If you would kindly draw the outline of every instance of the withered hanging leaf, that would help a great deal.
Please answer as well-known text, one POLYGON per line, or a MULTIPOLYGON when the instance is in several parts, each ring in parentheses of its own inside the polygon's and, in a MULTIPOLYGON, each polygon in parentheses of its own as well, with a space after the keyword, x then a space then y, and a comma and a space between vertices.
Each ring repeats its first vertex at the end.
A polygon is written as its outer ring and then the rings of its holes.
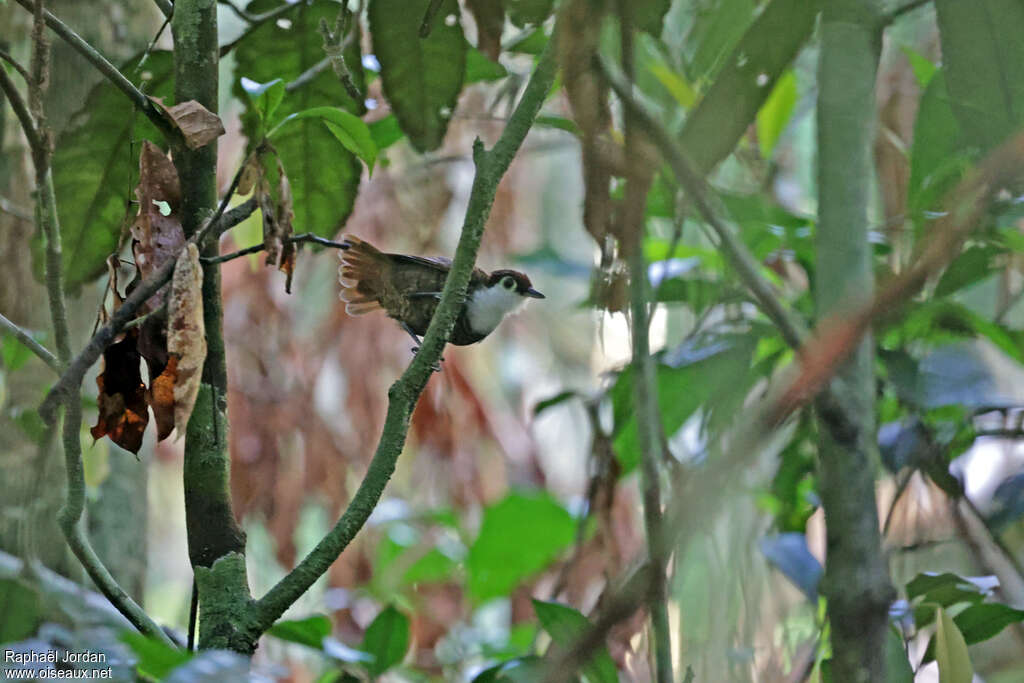
POLYGON ((180 131, 186 145, 191 149, 198 149, 210 143, 225 132, 221 119, 195 100, 191 100, 169 107, 165 106, 160 98, 150 98, 160 109, 166 119, 176 128, 180 131))
POLYGON ((95 440, 107 436, 119 446, 136 454, 141 446, 144 432, 149 419, 144 386, 140 372, 140 358, 137 348, 138 329, 132 329, 125 333, 123 338, 107 347, 103 354, 103 372, 97 377, 99 414, 97 424, 89 431, 95 440))
POLYGON ((202 288, 202 271, 196 246, 190 243, 177 261, 171 285, 171 293, 168 311, 168 350, 170 357, 167 368, 172 368, 176 374, 173 391, 174 411, 174 422, 179 438, 183 435, 196 400, 200 386, 202 370, 207 351, 203 313, 202 288))
POLYGON ((238 195, 243 196, 251 193, 258 183, 260 176, 260 160, 258 154, 252 154, 246 160, 242 170, 237 190, 238 195))
MULTIPOLYGON (((175 258, 186 241, 180 218, 181 191, 177 172, 171 160, 154 144, 145 140, 140 154, 139 169, 139 183, 135 191, 139 204, 139 212, 131 228, 134 256, 139 275, 143 278, 147 278, 169 260, 175 258)), ((165 287, 152 296, 142 308, 142 313, 158 309, 163 304, 167 291, 165 287)))
POLYGON ((268 154, 263 160, 258 190, 259 202, 263 219, 264 246, 266 253, 266 265, 276 265, 279 270, 286 273, 286 290, 289 294, 294 270, 295 245, 287 240, 293 233, 294 214, 290 184, 280 160, 274 154, 274 164, 272 165, 268 154))
POLYGON ((152 410, 157 429, 157 440, 160 441, 168 437, 174 427, 174 400, 173 389, 176 377, 176 358, 168 355, 167 344, 167 327, 168 315, 166 309, 162 309, 149 315, 139 327, 138 348, 140 354, 147 364, 150 384, 146 397, 152 410))

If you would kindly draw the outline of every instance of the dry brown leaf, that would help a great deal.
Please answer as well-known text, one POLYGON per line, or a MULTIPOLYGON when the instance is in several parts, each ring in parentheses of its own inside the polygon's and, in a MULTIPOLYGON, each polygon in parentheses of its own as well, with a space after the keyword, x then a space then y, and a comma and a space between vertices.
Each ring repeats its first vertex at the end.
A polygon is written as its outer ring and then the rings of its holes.
POLYGON ((157 104, 165 116, 181 133, 185 143, 190 149, 198 149, 210 143, 225 132, 221 119, 195 100, 190 100, 167 108, 160 98, 149 98, 157 104))
POLYGON ((253 191, 259 181, 261 172, 259 156, 257 154, 253 154, 247 158, 242 170, 237 190, 237 194, 241 196, 247 195, 253 191))
POLYGON ((493 60, 497 62, 501 47, 500 41, 504 26, 505 14, 503 3, 495 0, 467 0, 466 6, 473 15, 477 28, 477 49, 493 60))
MULTIPOLYGON (((139 182, 135 192, 139 202, 139 212, 131 228, 133 240, 132 248, 138 273, 141 278, 148 278, 166 262, 175 258, 186 241, 180 218, 181 191, 177 172, 171 160, 155 145, 145 140, 140 154, 139 169, 139 182)), ((163 304, 167 290, 165 286, 147 301, 141 312, 155 311, 163 304)))
POLYGON ((176 377, 173 390, 174 406, 174 422, 179 438, 183 435, 198 394, 207 349, 206 344, 202 296, 202 275, 198 250, 195 245, 190 243, 177 261, 172 279, 168 313, 168 351, 171 358, 175 358, 176 377))
POLYGON ((157 429, 157 440, 161 441, 169 436, 175 425, 175 403, 174 390, 177 379, 177 356, 170 355, 166 365, 160 373, 154 377, 151 370, 151 380, 149 389, 146 395, 147 400, 152 410, 157 429))
POLYGON ((276 166, 271 168, 269 159, 265 159, 261 165, 261 176, 258 188, 258 199, 263 219, 264 247, 266 254, 266 264, 277 266, 279 270, 286 273, 286 291, 290 293, 295 260, 295 245, 287 240, 293 233, 293 224, 294 216, 292 195, 288 179, 280 160, 275 156, 276 166))
POLYGON ((140 372, 140 358, 137 348, 138 330, 132 329, 127 332, 122 339, 108 346, 103 353, 103 371, 97 378, 99 393, 97 399, 99 411, 97 424, 89 431, 95 440, 107 436, 119 446, 136 454, 141 446, 144 432, 149 419, 144 386, 140 372))

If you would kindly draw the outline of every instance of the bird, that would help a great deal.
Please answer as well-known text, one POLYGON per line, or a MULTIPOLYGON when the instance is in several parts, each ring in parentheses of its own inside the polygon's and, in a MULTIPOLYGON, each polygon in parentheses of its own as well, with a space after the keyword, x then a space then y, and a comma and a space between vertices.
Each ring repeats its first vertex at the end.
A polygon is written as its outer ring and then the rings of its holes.
MULTIPOLYGON (((438 304, 444 284, 451 267, 451 260, 444 257, 427 257, 383 252, 358 237, 347 235, 341 238, 339 281, 342 287, 339 295, 349 316, 358 316, 381 310, 397 322, 412 338, 416 344, 413 353, 417 351, 438 304)), ((479 268, 473 269, 467 291, 449 341, 452 345, 465 346, 479 342, 488 336, 506 316, 520 307, 528 299, 545 299, 545 295, 535 289, 526 273, 500 268, 489 273, 479 268)))

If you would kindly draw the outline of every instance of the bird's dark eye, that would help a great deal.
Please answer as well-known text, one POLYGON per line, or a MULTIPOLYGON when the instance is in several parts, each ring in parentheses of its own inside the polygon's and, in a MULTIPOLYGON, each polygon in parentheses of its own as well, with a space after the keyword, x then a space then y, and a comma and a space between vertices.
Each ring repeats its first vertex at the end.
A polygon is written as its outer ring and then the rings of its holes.
POLYGON ((510 277, 505 277, 502 282, 502 286, 506 289, 510 290, 514 288, 516 284, 514 278, 510 277))

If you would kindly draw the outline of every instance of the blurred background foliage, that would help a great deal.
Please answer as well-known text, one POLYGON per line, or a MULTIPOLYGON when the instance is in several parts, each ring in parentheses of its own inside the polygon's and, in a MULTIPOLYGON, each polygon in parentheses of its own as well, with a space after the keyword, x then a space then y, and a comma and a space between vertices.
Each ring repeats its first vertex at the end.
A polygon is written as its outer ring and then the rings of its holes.
MULTIPOLYGON (((369 524, 321 580, 263 640, 252 665, 259 676, 283 680, 536 680, 537 655, 580 634, 611 583, 644 557, 624 271, 605 261, 584 226, 580 140, 565 94, 557 87, 496 195, 479 261, 482 268, 521 267, 549 298, 510 320, 480 346, 450 349, 415 411, 405 454, 369 524)), ((901 598, 892 609, 893 680, 938 680, 935 663, 966 656, 984 681, 1024 678, 1024 533, 1024 236, 1020 198, 1008 191, 945 270, 877 335, 878 503, 890 569, 901 598)), ((355 100, 324 61, 317 23, 339 14, 335 0, 305 0, 263 22, 259 15, 282 8, 281 0, 255 0, 244 8, 222 3, 220 187, 226 186, 263 121, 264 93, 276 92, 274 121, 315 106, 342 107, 366 121, 371 141, 358 149, 317 118, 295 120, 273 141, 295 193, 296 232, 352 233, 397 253, 452 254, 468 199, 474 137, 492 145, 553 24, 554 0, 444 1, 429 44, 416 37, 427 3, 370 0, 346 36, 345 63, 366 101, 355 100)), ((263 593, 322 537, 358 485, 379 437, 389 385, 410 360, 408 338, 384 317, 349 318, 337 298, 335 252, 304 249, 288 296, 283 275, 253 256, 223 265, 224 323, 228 353, 233 501, 248 536, 248 569, 254 595, 263 593)), ((717 204, 789 305, 811 323, 813 285, 831 275, 815 271, 816 3, 745 0, 649 0, 634 4, 636 88, 710 179, 717 204)), ((827 680, 828 633, 817 585, 825 552, 816 476, 817 424, 805 413, 771 436, 737 481, 721 513, 692 530, 670 565, 670 615, 677 670, 704 680, 827 680)), ((875 177, 869 211, 877 277, 882 281, 907 266, 963 172, 1024 123, 1024 8, 1013 0, 892 4, 878 72, 875 177)), ((726 262, 668 168, 658 168, 647 204, 645 234, 660 415, 668 452, 662 474, 668 497, 683 478, 702 476, 712 438, 735 426, 793 355, 726 262)), ((60 577, 87 584, 53 523, 63 484, 57 458, 36 447, 44 429, 34 411, 51 382, 44 366, 7 333, 0 340, 0 641, 31 647, 97 648, 108 652, 121 673, 188 681, 241 676, 247 664, 225 653, 181 654, 120 633, 124 621, 60 577), (19 558, 38 558, 47 568, 24 573, 19 558)), ((159 140, 150 123, 58 41, 47 111, 58 135, 54 165, 76 339, 86 340, 104 298, 104 259, 122 246, 142 139, 159 140)), ((148 436, 138 458, 84 432, 91 537, 117 578, 162 624, 184 630, 191 587, 181 491, 182 443, 148 436)), ((25 146, 5 107, 0 160, 1 314, 49 342, 33 227, 25 146)), ((46 3, 152 95, 170 98, 171 59, 159 12, 151 2, 46 3)), ((649 633, 640 612, 618 625, 583 673, 588 681, 650 681, 649 633)), ((13 3, 0 3, 0 42, 18 59, 27 55, 29 17, 13 3)), ((262 242, 255 215, 223 238, 224 253, 262 242)), ((602 26, 601 52, 617 54, 616 26, 602 26)), ((95 396, 87 389, 82 405, 95 413, 95 396)))

